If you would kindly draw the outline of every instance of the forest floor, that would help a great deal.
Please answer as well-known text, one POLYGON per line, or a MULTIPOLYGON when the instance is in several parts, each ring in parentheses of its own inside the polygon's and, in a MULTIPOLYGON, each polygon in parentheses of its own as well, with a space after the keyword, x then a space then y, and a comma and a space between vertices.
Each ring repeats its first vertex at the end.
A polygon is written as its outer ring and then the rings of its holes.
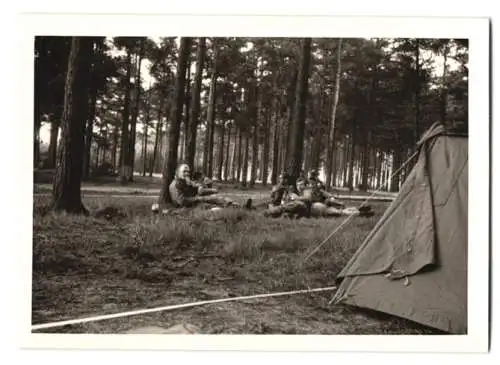
MULTIPOLYGON (((271 219, 263 217, 261 212, 230 209, 215 212, 196 210, 173 216, 152 216, 150 198, 139 196, 133 199, 106 196, 88 197, 84 194, 84 203, 91 212, 106 206, 118 207, 125 215, 111 219, 48 213, 49 195, 34 195, 32 313, 32 323, 36 324, 204 300, 331 286, 336 285, 335 278, 386 209, 388 202, 374 202, 375 217, 356 218, 302 265, 304 254, 320 243, 343 219, 271 219)), ((116 333, 142 326, 169 327, 182 322, 198 326, 204 334, 429 334, 435 331, 399 318, 342 306, 329 306, 333 291, 236 302, 229 302, 61 327, 42 331, 49 333, 116 333)), ((258 202, 269 195, 261 189, 240 191, 228 186, 224 190, 234 199, 243 202, 249 194, 258 202)))

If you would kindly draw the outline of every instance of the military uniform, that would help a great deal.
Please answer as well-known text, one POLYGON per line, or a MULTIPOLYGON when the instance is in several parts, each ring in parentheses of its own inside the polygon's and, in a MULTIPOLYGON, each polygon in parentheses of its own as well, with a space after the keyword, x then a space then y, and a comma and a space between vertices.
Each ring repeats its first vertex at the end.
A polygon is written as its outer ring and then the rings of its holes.
POLYGON ((202 186, 189 180, 183 179, 175 178, 171 183, 169 187, 169 191, 172 202, 175 206, 180 207, 188 207, 196 205, 198 201, 196 198, 202 186))
POLYGON ((264 214, 268 216, 278 217, 284 214, 290 216, 303 216, 307 215, 307 204, 300 199, 300 195, 295 186, 283 182, 273 187, 271 193, 271 204, 264 214))

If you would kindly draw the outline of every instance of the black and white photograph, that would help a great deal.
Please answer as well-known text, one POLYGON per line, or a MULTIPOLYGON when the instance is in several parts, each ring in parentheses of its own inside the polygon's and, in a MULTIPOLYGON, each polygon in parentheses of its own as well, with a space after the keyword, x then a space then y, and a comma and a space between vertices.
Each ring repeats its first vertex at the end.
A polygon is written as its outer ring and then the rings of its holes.
MULTIPOLYGON (((476 336, 482 349, 487 336, 488 241, 471 240, 471 223, 470 206, 481 199, 470 190, 469 137, 481 128, 484 141, 475 136, 475 146, 487 143, 489 119, 483 104, 473 104, 483 112, 476 118, 471 100, 474 64, 471 59, 483 57, 466 30, 430 33, 406 32, 339 32, 324 35, 295 27, 289 36, 282 32, 252 33, 229 28, 212 32, 173 30, 172 22, 164 33, 137 26, 122 32, 124 23, 104 33, 99 25, 89 34, 78 31, 35 33, 26 42, 31 44, 29 90, 33 131, 24 127, 32 152, 32 240, 29 245, 29 336, 59 335, 79 334, 93 336, 122 335, 111 344, 143 336, 188 338, 192 346, 210 335, 284 335, 290 345, 297 336, 314 346, 311 335, 330 335, 347 340, 348 335, 413 336, 428 344, 443 339, 463 341, 465 351, 468 335, 476 336)), ((471 165, 476 178, 485 171, 474 162, 488 163, 488 155, 477 156, 471 165)), ((473 188, 486 194, 486 180, 473 188)), ((270 336, 257 336, 262 345, 270 336)), ((448 29, 463 29, 456 24, 448 29)))

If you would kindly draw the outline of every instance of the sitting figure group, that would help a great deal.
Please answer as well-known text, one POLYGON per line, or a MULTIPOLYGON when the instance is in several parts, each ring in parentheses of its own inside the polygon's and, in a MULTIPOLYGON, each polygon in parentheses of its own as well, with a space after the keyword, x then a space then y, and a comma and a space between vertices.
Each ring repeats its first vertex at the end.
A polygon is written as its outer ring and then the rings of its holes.
MULTIPOLYGON (((366 205, 359 208, 346 206, 327 191, 325 186, 318 177, 317 171, 312 170, 307 178, 302 173, 294 183, 289 175, 285 172, 280 175, 278 184, 272 188, 270 204, 264 208, 263 214, 268 217, 278 217, 282 216, 297 217, 336 217, 348 215, 372 216, 374 213, 370 206, 366 205)), ((173 208, 189 208, 198 207, 210 209, 218 209, 229 207, 252 209, 252 199, 248 199, 244 205, 240 204, 218 194, 218 189, 214 188, 211 181, 198 173, 193 174, 192 180, 189 165, 181 164, 176 171, 175 177, 169 186, 169 192, 173 208)), ((159 213, 159 204, 154 204, 151 210, 155 213, 159 213)), ((164 209, 163 213, 169 211, 164 209)))
POLYGON ((348 215, 369 216, 375 214, 369 205, 358 208, 354 207, 347 207, 326 190, 326 188, 319 178, 317 171, 312 170, 307 178, 301 174, 294 185, 288 173, 281 173, 278 184, 273 187, 271 193, 271 203, 264 214, 270 217, 277 217, 285 215, 292 217, 335 217, 348 215))

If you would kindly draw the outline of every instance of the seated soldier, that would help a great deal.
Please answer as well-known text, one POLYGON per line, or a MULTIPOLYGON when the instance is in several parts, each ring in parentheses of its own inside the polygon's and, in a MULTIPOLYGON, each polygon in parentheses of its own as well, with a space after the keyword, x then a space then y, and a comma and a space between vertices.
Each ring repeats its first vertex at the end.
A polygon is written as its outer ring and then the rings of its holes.
POLYGON ((374 214, 370 206, 366 205, 360 208, 352 207, 345 207, 345 205, 335 200, 326 190, 323 183, 321 182, 313 172, 310 176, 309 182, 302 181, 298 181, 297 187, 300 195, 310 204, 310 215, 314 217, 335 217, 348 215, 371 216, 374 214))
MULTIPOLYGON (((177 207, 192 207, 200 205, 205 205, 209 207, 224 207, 233 206, 237 207, 240 205, 227 198, 220 197, 212 195, 217 193, 217 189, 209 188, 206 188, 201 184, 194 182, 190 179, 190 170, 187 164, 181 164, 178 168, 174 179, 169 187, 169 191, 173 205, 177 207), (205 190, 210 189, 210 191, 205 190)), ((249 199, 245 207, 247 208, 251 208, 251 199, 249 199)))
POLYGON ((294 185, 289 183, 289 175, 285 172, 280 175, 278 184, 273 187, 271 193, 271 203, 268 208, 263 214, 266 216, 278 217, 283 215, 292 216, 303 216, 307 214, 307 207, 305 203, 299 199, 300 197, 294 185))
POLYGON ((315 202, 320 202, 330 207, 335 207, 341 209, 345 208, 345 205, 334 197, 334 195, 328 192, 324 183, 319 179, 319 175, 316 170, 312 170, 309 174, 309 179, 307 183, 314 189, 315 197, 315 202))
POLYGON ((218 191, 217 189, 213 187, 213 183, 208 177, 204 177, 202 173, 197 171, 192 174, 192 181, 197 184, 202 186, 204 188, 200 190, 199 194, 202 195, 209 195, 217 193, 218 191))

